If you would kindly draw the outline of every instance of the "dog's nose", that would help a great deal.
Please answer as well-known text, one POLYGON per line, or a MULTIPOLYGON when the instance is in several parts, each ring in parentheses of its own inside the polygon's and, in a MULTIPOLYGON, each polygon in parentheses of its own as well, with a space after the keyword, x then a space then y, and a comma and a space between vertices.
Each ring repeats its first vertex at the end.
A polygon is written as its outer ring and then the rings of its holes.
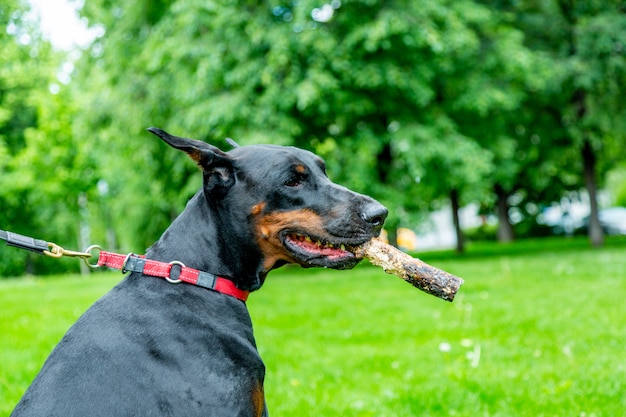
POLYGON ((372 202, 365 206, 361 214, 362 219, 366 222, 371 225, 376 229, 381 229, 388 214, 388 210, 382 205, 377 202, 372 202))

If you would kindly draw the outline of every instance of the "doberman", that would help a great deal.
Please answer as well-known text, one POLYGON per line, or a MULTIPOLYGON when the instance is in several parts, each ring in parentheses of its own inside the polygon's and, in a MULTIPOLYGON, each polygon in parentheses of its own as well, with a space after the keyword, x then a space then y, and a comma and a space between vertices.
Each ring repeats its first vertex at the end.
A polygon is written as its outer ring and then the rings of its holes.
MULTIPOLYGON (((245 302, 231 296, 192 285, 176 285, 133 272, 85 312, 71 328, 53 351, 11 416, 218 416, 268 416, 263 387, 265 368, 256 348, 251 321, 245 302)), ((146 259, 189 266, 229 279, 240 291, 254 291, 261 287, 269 271, 287 263, 342 269, 353 268, 360 261, 343 245, 358 245, 379 234, 388 210, 372 198, 351 191, 330 181, 326 175, 324 161, 312 153, 298 148, 272 145, 239 146, 232 141, 233 150, 225 152, 202 141, 175 137, 160 129, 150 128, 152 132, 173 147, 187 153, 203 170, 203 185, 184 210, 146 254, 146 259)))

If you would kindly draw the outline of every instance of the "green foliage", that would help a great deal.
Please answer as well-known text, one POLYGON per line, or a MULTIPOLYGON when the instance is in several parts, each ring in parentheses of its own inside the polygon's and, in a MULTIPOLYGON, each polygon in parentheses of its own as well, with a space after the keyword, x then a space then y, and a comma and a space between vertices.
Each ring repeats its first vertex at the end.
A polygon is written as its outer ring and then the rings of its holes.
POLYGON ((623 144, 625 128, 624 115, 626 107, 621 99, 621 86, 625 83, 626 55, 623 50, 626 46, 626 26, 623 7, 618 1, 597 1, 590 3, 571 3, 552 1, 527 5, 519 9, 518 24, 527 35, 527 41, 537 49, 543 51, 556 69, 558 86, 549 97, 554 105, 560 105, 558 109, 551 109, 569 135, 569 145, 579 145, 585 139, 592 140, 600 160, 600 178, 619 159, 624 158, 623 147, 615 148, 615 142, 623 144), (551 30, 545 31, 548 21, 553 25, 551 30))
MULTIPOLYGON (((496 187, 502 199, 515 195, 520 209, 558 200, 565 190, 578 190, 583 186, 581 144, 591 142, 600 186, 607 172, 625 159, 626 111, 621 89, 626 83, 626 20, 620 3, 598 0, 592 2, 456 0, 332 1, 325 5, 315 1, 144 0, 131 2, 96 0, 86 2, 81 12, 91 25, 101 25, 105 31, 77 60, 68 86, 56 80, 60 64, 70 58, 54 52, 24 15, 27 6, 15 0, 9 0, 0 12, 2 57, 0 78, 0 227, 53 240, 68 246, 83 245, 86 235, 117 250, 142 252, 157 239, 200 185, 200 177, 194 164, 144 131, 151 124, 180 135, 206 140, 227 149, 223 139, 230 136, 242 144, 267 143, 301 146, 325 157, 331 178, 353 189, 374 196, 390 208, 389 226, 417 226, 430 208, 438 207, 455 192, 463 204, 474 202, 493 211, 496 187)), ((27 263, 36 273, 48 268, 2 247, 1 275, 17 274, 27 263)))
POLYGON ((615 198, 613 204, 620 206, 626 207, 626 167, 622 166, 619 166, 610 172, 607 178, 607 188, 615 198))
MULTIPOLYGON (((272 274, 262 289, 248 300, 259 348, 267 368, 266 395, 272 415, 299 416, 442 416, 539 416, 551 410, 561 415, 619 416, 626 406, 624 377, 625 365, 619 360, 626 337, 625 304, 610 302, 606 289, 613 295, 626 292, 626 259, 623 255, 626 241, 608 241, 607 248, 591 250, 585 240, 544 239, 510 244, 470 244, 463 258, 450 253, 421 255, 424 260, 459 275, 467 280, 452 305, 419 292, 395 277, 365 265, 351 271, 302 270, 289 267, 272 274)), ((118 273, 102 275, 86 280, 74 276, 41 280, 15 280, 0 282, 0 300, 6 319, 0 322, 3 345, 0 356, 0 414, 8 414, 62 334, 91 303, 121 279, 118 273)))
MULTIPOLYGON (((50 240, 61 238, 76 243, 77 229, 71 215, 76 213, 76 192, 84 174, 79 148, 74 145, 71 134, 71 99, 65 94, 51 95, 50 90, 60 90, 55 75, 63 58, 42 40, 34 24, 26 15, 26 8, 18 2, 9 2, 0 14, 2 25, 8 29, 0 33, 0 43, 3 53, 0 69, 0 207, 0 228, 38 237, 46 235, 50 240)), ((34 256, 2 245, 0 255, 3 261, 0 265, 0 276, 20 274, 24 272, 42 272, 49 268, 49 264, 34 256)))
POLYGON ((497 236, 497 225, 493 225, 488 223, 486 223, 479 226, 473 228, 465 229, 464 232, 464 237, 470 242, 477 241, 481 242, 488 241, 495 241, 497 236))
MULTIPOLYGON (((81 70, 80 79, 98 80, 103 85, 93 91, 110 90, 109 104, 87 117, 92 120, 85 125, 99 125, 99 134, 124 154, 149 155, 155 164, 141 169, 155 174, 157 193, 168 202, 160 203, 149 197, 139 203, 168 206, 167 214, 178 211, 172 190, 187 189, 187 178, 158 178, 157 173, 178 164, 162 164, 162 148, 155 145, 131 146, 121 142, 129 134, 138 135, 148 122, 214 142, 228 135, 244 143, 268 142, 301 146, 318 152, 328 160, 330 175, 349 186, 377 197, 390 206, 393 214, 407 213, 401 220, 410 223, 420 209, 429 207, 418 196, 428 194, 440 199, 451 188, 486 190, 485 178, 491 170, 491 152, 476 145, 449 113, 459 112, 488 122, 495 110, 515 110, 528 72, 528 52, 522 48, 520 33, 505 28, 491 11, 469 1, 458 2, 398 1, 383 4, 361 1, 336 4, 330 17, 316 19, 312 12, 319 4, 305 1, 283 5, 268 3, 205 2, 197 0, 164 2, 163 14, 153 14, 131 5, 121 5, 113 11, 122 18, 113 19, 99 10, 98 2, 87 7, 84 14, 107 27, 107 35, 94 45, 81 70), (414 184, 431 166, 444 168, 430 181, 414 184), (514 90, 506 85, 513 81, 518 85, 514 90), (509 58, 512 50, 517 53, 516 59, 509 58)), ((139 228, 152 236, 166 221, 157 215, 150 224, 139 228)), ((108 161, 102 175, 112 184, 111 172, 119 173, 119 162, 108 161)), ((120 212, 129 213, 131 203, 122 199, 120 212)))

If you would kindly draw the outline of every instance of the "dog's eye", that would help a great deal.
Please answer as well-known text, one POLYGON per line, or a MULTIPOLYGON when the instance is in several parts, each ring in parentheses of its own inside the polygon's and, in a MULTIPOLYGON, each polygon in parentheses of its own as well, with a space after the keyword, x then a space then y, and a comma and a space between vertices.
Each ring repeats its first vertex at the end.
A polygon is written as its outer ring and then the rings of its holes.
POLYGON ((301 181, 295 178, 293 178, 285 182, 285 186, 290 187, 296 187, 300 185, 301 185, 301 181))
POLYGON ((306 177, 305 174, 301 173, 294 173, 291 177, 291 178, 286 181, 285 181, 284 185, 288 187, 296 187, 301 185, 304 181, 306 177))

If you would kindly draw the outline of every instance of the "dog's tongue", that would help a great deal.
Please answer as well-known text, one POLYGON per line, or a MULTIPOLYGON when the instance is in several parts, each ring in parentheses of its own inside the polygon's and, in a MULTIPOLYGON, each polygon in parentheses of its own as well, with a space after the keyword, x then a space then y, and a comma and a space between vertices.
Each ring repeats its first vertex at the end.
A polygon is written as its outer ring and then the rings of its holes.
POLYGON ((298 246, 307 252, 313 253, 328 257, 344 257, 351 253, 347 250, 342 248, 343 245, 339 246, 330 244, 325 244, 320 241, 314 241, 306 236, 300 235, 290 235, 290 239, 298 246))

